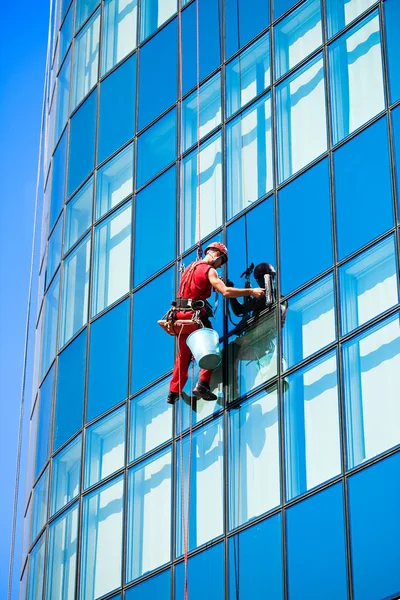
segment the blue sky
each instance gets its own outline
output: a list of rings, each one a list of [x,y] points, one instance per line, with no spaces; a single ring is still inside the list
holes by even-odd
[[[43,85],[46,53],[49,0],[37,0],[33,3],[26,0],[22,2],[3,2],[0,26],[0,150],[0,280],[1,284],[0,303],[0,467],[2,492],[0,496],[0,598],[6,598],[13,500],[21,380],[32,232]],[[31,386],[28,382],[26,404],[29,411],[31,399]],[[21,546],[17,544],[16,563],[20,567]],[[17,588],[13,594],[13,600],[17,598]]]

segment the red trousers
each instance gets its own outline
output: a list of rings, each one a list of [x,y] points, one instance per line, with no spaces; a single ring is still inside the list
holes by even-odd
[[[192,356],[190,349],[187,345],[186,341],[188,336],[183,334],[177,336],[178,344],[178,349],[171,381],[170,384],[170,392],[181,393],[188,379],[188,372],[190,363]],[[200,369],[199,378],[209,384],[210,382],[212,374],[212,370]],[[193,315],[193,312],[185,311],[177,311],[176,316],[177,319],[191,319]]]

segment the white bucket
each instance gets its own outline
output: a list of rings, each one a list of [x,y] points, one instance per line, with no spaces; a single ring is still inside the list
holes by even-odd
[[[187,344],[200,368],[205,369],[215,369],[221,364],[221,356],[219,344],[219,337],[217,332],[210,328],[201,328],[190,334],[187,339]]]

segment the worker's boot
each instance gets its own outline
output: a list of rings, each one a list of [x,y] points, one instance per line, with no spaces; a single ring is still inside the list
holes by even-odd
[[[171,404],[175,404],[175,403],[179,398],[179,394],[175,392],[170,391],[168,394],[167,399],[167,403]]]
[[[208,401],[217,399],[216,395],[212,393],[209,385],[205,380],[199,379],[195,387],[192,392],[194,396],[201,398],[204,400],[208,400]]]

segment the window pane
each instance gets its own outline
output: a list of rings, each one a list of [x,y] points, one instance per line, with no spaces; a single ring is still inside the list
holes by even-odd
[[[338,256],[339,261],[375,238],[393,226],[392,192],[389,161],[388,137],[386,117],[375,123],[334,152],[334,178],[336,202]],[[379,210],[376,209],[379,200]]]
[[[390,103],[392,104],[400,98],[400,56],[398,50],[398,44],[400,29],[400,8],[399,3],[395,0],[386,0],[384,4],[385,24],[387,43],[387,54],[390,90]],[[372,4],[372,0],[368,1]]]
[[[141,48],[140,53],[139,88],[139,104],[138,127],[139,131],[153,120],[176,101],[177,93],[177,19],[175,19],[163,29]],[[154,82],[157,82],[157,90],[154,86]],[[162,89],[162,94],[156,91]]]
[[[66,227],[64,241],[64,252],[67,252],[72,245],[85,233],[92,223],[93,188],[93,178],[91,178],[68,203],[66,207]]]
[[[78,505],[77,503],[67,511],[50,525],[49,530],[49,548],[47,564],[46,591],[46,600],[52,600],[56,598],[59,600],[72,600],[75,596],[75,580],[77,556],[78,516]]]
[[[96,119],[97,91],[96,89],[72,117],[70,123],[69,155],[68,158],[68,190],[67,195],[70,196],[94,168],[95,137],[96,133]]]
[[[142,41],[157,29],[177,11],[177,0],[142,0],[141,5],[141,41]]]
[[[90,15],[93,11],[98,3],[98,0],[76,0],[76,20],[75,27],[77,31],[80,27]]]
[[[335,144],[364,124],[378,113],[385,108],[379,21],[378,13],[374,13],[332,44],[329,48],[329,62],[331,106],[333,144]]]
[[[400,332],[399,315],[397,314],[343,345],[344,386],[347,432],[347,459],[349,469],[400,443],[400,408],[398,400],[398,374],[400,367]]]
[[[327,12],[328,36],[331,37],[344,28],[358,16],[373,4],[374,4],[375,0],[326,0]]]
[[[138,138],[137,147],[137,173],[136,178],[137,184],[137,188],[139,188],[176,158],[176,109],[173,109],[158,121]]]
[[[132,364],[131,393],[134,393],[167,372],[173,367],[174,343],[172,336],[166,335],[157,322],[170,306],[174,297],[175,281],[175,269],[171,268],[134,294],[133,303],[132,348]],[[149,361],[148,357],[153,354],[155,347],[157,351],[157,361]]]
[[[200,160],[198,160],[198,153],[197,149],[184,158],[183,162],[184,176],[184,249],[186,250],[196,243],[198,235],[197,189],[200,180],[200,237],[203,238],[221,225],[222,221],[222,162],[221,133],[218,134],[200,146]],[[200,175],[198,176],[198,161],[200,163]]]
[[[144,392],[132,400],[130,404],[130,445],[129,460],[132,461],[137,459],[158,446],[171,439],[172,433],[172,406],[166,403],[166,399],[169,387],[169,379],[163,381],[155,386]]]
[[[400,218],[400,107],[397,107],[395,110],[391,111],[392,123],[394,153],[395,171],[395,180],[397,196],[397,201],[399,220]]]
[[[227,200],[228,204],[227,211],[227,218],[229,219],[271,190],[273,185],[272,143],[271,100],[269,94],[227,125]]]
[[[136,47],[137,41],[137,20],[138,0],[106,0],[104,4],[102,42],[102,56],[101,71],[103,75],[120,61]]]
[[[336,353],[331,353],[285,379],[284,386],[285,448],[286,482],[286,495],[288,501],[341,473],[341,463],[338,394]]]
[[[185,597],[190,597],[190,600],[202,600],[205,598],[208,600],[223,600],[224,596],[224,545],[221,543],[189,559],[188,564],[188,596],[186,596],[184,589],[185,585],[184,572],[184,562],[179,563],[175,568],[175,589],[174,596],[175,600],[184,600]]]
[[[66,124],[69,114],[70,81],[71,79],[71,50],[68,54],[57,79],[57,106],[56,111],[55,134],[55,142],[56,144]]]
[[[322,44],[322,21],[320,0],[308,0],[297,9],[280,22],[274,29],[275,41],[275,65],[276,71],[275,76],[277,79],[282,76],[300,62],[315,49]]]
[[[229,412],[229,429],[230,439],[229,462],[230,471],[229,528],[232,529],[239,526],[277,506],[280,502],[280,469],[279,464],[280,444],[278,408],[278,395],[276,387],[262,392],[236,409]]]
[[[89,236],[79,244],[79,245],[64,261],[63,282],[61,332],[60,339],[60,348],[87,322],[89,283],[90,259],[90,251],[91,241]]]
[[[133,193],[133,172],[134,150],[133,143],[123,150],[116,156],[97,171],[96,194],[96,220],[108,212],[126,198]]]
[[[62,214],[58,222],[49,239],[48,246],[48,257],[47,264],[46,283],[46,287],[52,278],[59,265],[61,258],[61,250],[63,227],[63,216]]]
[[[276,311],[273,310],[244,328],[240,328],[229,338],[228,351],[229,378],[228,383],[229,400],[232,401],[244,395],[253,389],[266,382],[277,374],[277,346]]]
[[[225,5],[225,51],[227,59],[235,52],[268,26],[270,21],[269,16],[270,13],[269,0],[253,0],[250,11],[248,2],[245,0],[226,0]]]
[[[131,256],[131,230],[132,208],[130,201],[95,228],[94,252],[92,316],[97,314],[125,294],[130,288]]]
[[[34,478],[36,479],[46,462],[50,453],[51,431],[51,420],[53,400],[54,382],[55,368],[53,366],[43,383],[40,389],[38,420],[38,425],[36,439],[36,453],[35,474]]]
[[[51,229],[56,221],[61,211],[64,204],[66,176],[67,143],[68,131],[66,130],[63,135],[57,148],[54,154],[52,170],[51,200],[50,207],[49,228]],[[47,185],[46,191],[50,189],[49,182]],[[46,227],[42,226],[46,233],[47,235]]]
[[[126,578],[128,582],[162,565],[170,560],[171,532],[171,471],[172,463],[171,450],[168,449],[129,471],[127,543],[127,567]]]
[[[276,88],[277,112],[278,159],[279,171],[279,183],[281,183],[321,154],[327,150],[326,111],[323,58],[320,54]]]
[[[51,515],[53,515],[71,501],[80,491],[81,458],[82,442],[82,436],[80,435],[65,448],[53,458],[52,465],[51,507]]]
[[[290,368],[329,344],[336,339],[335,326],[335,308],[333,275],[329,275],[292,298],[288,302],[288,309],[283,330],[283,356],[286,363],[286,368]]]
[[[199,98],[196,90],[188,97],[183,101],[182,106],[183,115],[182,116],[183,121],[182,125],[183,129],[182,134],[182,151],[184,152],[198,141],[198,129],[200,132],[200,140],[221,123],[221,74],[219,73],[202,85],[199,92]]]
[[[331,219],[329,160],[325,159],[313,167],[281,189],[278,194],[280,243],[281,293],[286,294],[291,292],[320,273],[332,266],[333,262]],[[317,253],[314,248],[319,248]]]
[[[265,90],[270,84],[270,37],[268,32],[239,55],[239,56],[226,65],[226,107],[227,117],[230,116]]]
[[[122,537],[123,533],[123,496],[124,484],[123,475],[84,497],[83,504],[81,571],[80,600],[94,600],[121,586]]]
[[[100,22],[100,11],[98,11],[79,34],[75,39],[74,50],[73,82],[72,91],[72,108],[75,108],[79,103],[88,93],[97,82],[98,78],[99,46]]]
[[[45,555],[46,535],[44,534],[30,554],[29,567],[28,591],[27,598],[29,600],[42,600],[43,588],[44,580],[43,582],[44,575]]]
[[[330,598],[347,600],[346,549],[342,484],[338,484],[323,491],[289,508],[286,513],[287,524],[286,531],[287,540],[288,582],[288,596],[294,600],[304,600],[304,590],[307,590],[307,600],[321,600],[321,589],[327,589]]]
[[[58,359],[57,390],[54,424],[54,445],[53,450],[56,450],[82,426],[86,363],[86,347],[87,335],[85,330],[60,354]]]
[[[100,106],[98,142],[98,150],[97,163],[101,163],[134,135],[134,123],[136,92],[136,54],[126,61],[102,82],[100,86]]]
[[[42,353],[41,376],[44,376],[55,356],[56,350],[59,300],[60,277],[58,273],[52,283],[45,296],[44,313],[44,323],[42,345]]]
[[[267,598],[271,600],[283,600],[281,513],[264,521],[229,538],[228,544],[229,558],[229,600],[249,600],[253,598]]]
[[[184,550],[182,524],[182,505],[184,500],[185,528],[188,513],[190,517],[188,532],[188,547],[189,551],[217,537],[223,533],[224,526],[223,491],[224,472],[223,463],[223,426],[222,419],[220,418],[193,433],[192,440],[192,452],[190,476],[190,510],[188,504],[188,481],[190,444],[188,435],[177,445],[176,462],[177,481],[176,490],[177,508],[176,523],[176,556],[181,556]],[[210,511],[210,494],[212,494],[212,511]],[[184,487],[184,499],[181,495]],[[181,480],[182,474],[184,478],[183,485]]]
[[[49,480],[49,469],[48,466],[35,486],[33,492],[33,506],[32,510],[31,533],[30,541],[33,542],[47,521],[48,498]]]
[[[125,465],[125,432],[126,410],[125,405],[118,410],[97,422],[86,430],[85,447],[85,489],[97,483]]]
[[[171,571],[169,569],[157,575],[132,588],[127,589],[125,592],[125,600],[148,600],[151,598],[159,600],[170,600],[171,580]]]
[[[73,5],[68,11],[68,13],[62,26],[60,32],[60,47],[59,64],[61,64],[67,50],[72,39],[73,18],[74,14]]]
[[[400,492],[399,484],[400,454],[396,454],[364,470],[348,479],[350,522],[351,520],[350,536],[352,563],[352,576],[354,600],[373,600],[377,598],[388,598],[397,596],[400,588],[400,580],[398,543],[400,532],[400,523],[398,505],[398,500]]]
[[[391,236],[380,243],[363,253],[339,268],[341,304],[341,323],[342,335],[346,334],[393,306],[398,303],[398,295],[395,238]]]
[[[176,170],[174,166],[167,171],[145,188],[136,196],[135,215],[135,233],[134,240],[135,244],[134,259],[134,288],[175,258],[176,236]]]

